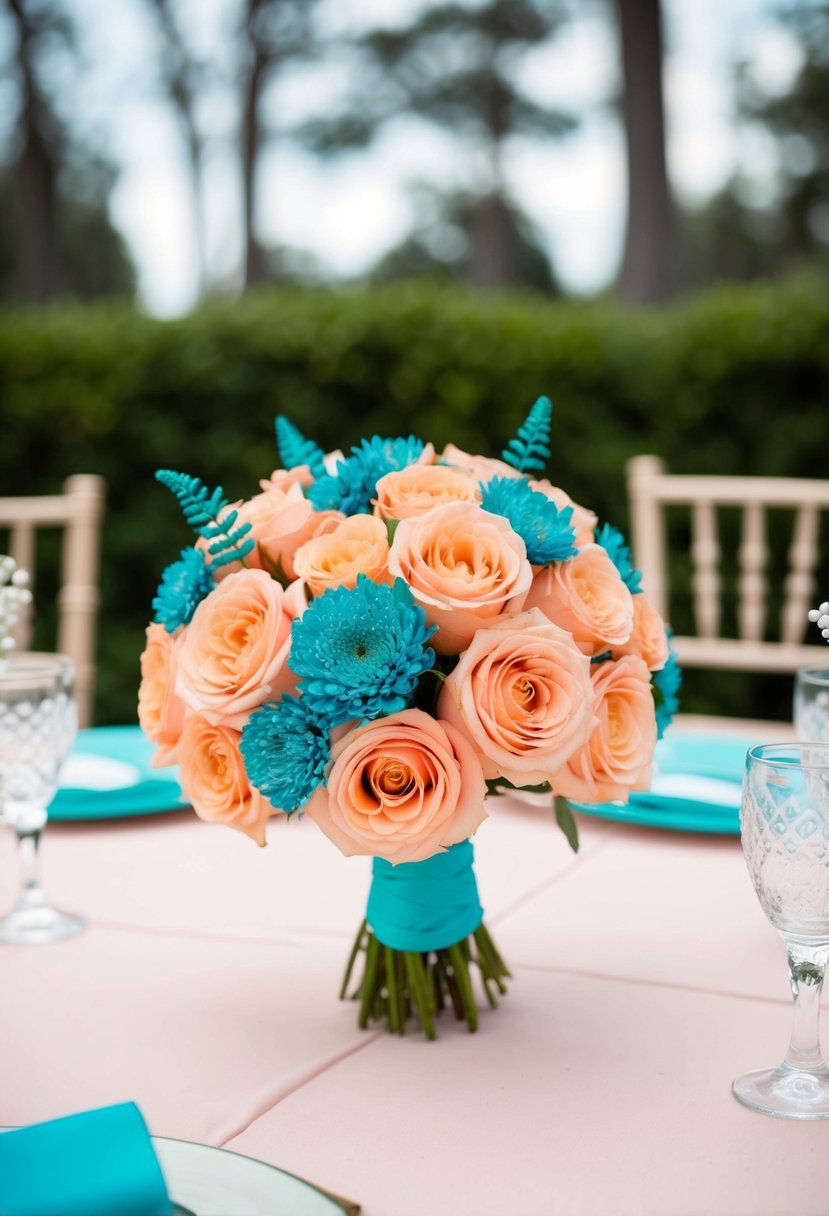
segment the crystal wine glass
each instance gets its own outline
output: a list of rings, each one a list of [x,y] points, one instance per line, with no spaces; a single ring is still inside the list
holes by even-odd
[[[38,853],[40,838],[47,819],[47,807],[57,791],[59,767],[71,749],[77,728],[73,664],[62,655],[34,653],[13,653],[0,661],[0,808],[3,818],[16,834],[22,874],[21,890],[11,911],[0,919],[0,943],[45,943],[71,936],[83,928],[85,922],[77,916],[65,914],[50,906],[38,879]]]
[[[829,667],[811,667],[800,669],[796,672],[794,694],[794,719],[796,738],[801,739],[829,743]]]
[[[829,744],[815,743],[758,745],[748,752],[742,792],[741,835],[747,866],[764,913],[783,938],[787,951],[794,1006],[790,1045],[779,1067],[752,1072],[733,1081],[733,1094],[748,1107],[773,1115],[798,1119],[829,1118],[829,1072],[822,1058],[819,1041],[820,996],[829,952]]]

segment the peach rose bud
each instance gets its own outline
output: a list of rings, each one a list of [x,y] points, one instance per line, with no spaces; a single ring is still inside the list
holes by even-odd
[[[554,793],[582,802],[592,803],[627,799],[631,791],[649,788],[652,758],[657,738],[657,726],[649,671],[643,660],[634,656],[626,656],[617,661],[608,660],[594,665],[593,682],[595,700],[593,709],[599,723],[586,743],[557,774],[553,783]]]
[[[281,571],[289,581],[296,577],[292,561],[296,551],[307,541],[332,529],[344,518],[342,513],[334,511],[315,512],[311,503],[304,496],[299,482],[293,482],[285,489],[274,486],[249,500],[231,504],[223,514],[235,509],[238,513],[234,528],[250,523],[252,527],[246,537],[255,541],[255,546],[245,559],[245,568],[237,561],[217,568],[216,575],[218,581],[243,568]],[[197,543],[197,548],[206,548],[207,543],[201,538]]]
[[[146,630],[147,644],[140,658],[141,680],[138,697],[138,717],[141,728],[151,741],[157,745],[152,761],[152,767],[163,767],[177,762],[177,748],[185,716],[185,706],[175,691],[178,656],[184,633],[172,635],[160,623],[151,623]]]
[[[650,671],[656,671],[663,668],[669,657],[669,645],[664,623],[660,615],[643,592],[632,596],[634,612],[632,633],[628,642],[620,648],[614,649],[613,657],[618,658],[628,654],[636,655],[643,659]]]
[[[295,686],[295,679],[286,662],[290,647],[290,619],[285,610],[283,589],[262,570],[243,570],[229,575],[199,604],[186,630],[180,652],[176,690],[184,703],[211,722],[241,729],[253,708],[268,700],[272,700]]]
[[[316,597],[329,588],[343,586],[354,589],[359,574],[363,574],[376,583],[390,581],[386,571],[389,549],[387,529],[381,520],[369,515],[355,515],[336,524],[332,530],[305,543],[294,555],[293,566],[296,576],[304,581]]]
[[[541,569],[536,575],[526,601],[526,607],[537,607],[553,622],[570,633],[584,653],[593,656],[628,642],[633,629],[633,597],[604,548],[596,544],[588,544],[579,549],[573,558]]]
[[[487,628],[478,631],[445,682],[437,704],[438,717],[457,727],[470,739],[482,763],[487,780],[502,775],[517,786],[538,784],[549,780],[587,740],[595,725],[589,658],[580,651],[570,635],[547,620],[537,608],[516,617],[499,620]]]
[[[448,444],[441,455],[440,460],[446,465],[459,467],[472,473],[477,481],[487,483],[496,476],[514,479],[521,477],[521,473],[510,465],[503,461],[479,455],[468,453],[452,444]]]
[[[290,469],[278,469],[273,471],[268,479],[261,479],[259,483],[262,490],[267,491],[274,489],[286,491],[294,484],[306,487],[312,484],[314,480],[308,464],[296,465]]]
[[[462,502],[438,506],[422,515],[402,520],[397,526],[389,555],[389,571],[392,577],[402,577],[425,612],[428,623],[439,627],[431,643],[439,654],[455,654],[465,649],[478,629],[489,624],[502,615],[520,613],[532,582],[532,568],[527,560],[525,543],[510,527],[506,519],[490,513],[472,503]]]
[[[486,816],[484,805],[486,787],[480,764],[469,741],[451,725],[438,721],[421,710],[409,709],[346,731],[332,747],[327,787],[316,789],[304,810],[347,857],[356,854],[382,857],[394,864],[423,860],[471,836]]]
[[[462,501],[480,503],[481,497],[478,480],[469,472],[463,469],[439,465],[425,466],[413,465],[402,470],[389,473],[378,480],[376,489],[375,514],[382,520],[393,519],[400,520],[420,515],[436,506],[451,502]]]
[[[243,832],[261,846],[265,845],[265,823],[275,808],[249,783],[240,749],[241,732],[222,725],[215,725],[199,714],[192,714],[186,719],[179,746],[180,778],[183,793],[198,815],[207,822],[223,824]]]

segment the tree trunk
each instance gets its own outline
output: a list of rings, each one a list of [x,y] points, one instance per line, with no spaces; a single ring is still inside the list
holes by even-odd
[[[249,68],[246,83],[242,129],[243,211],[245,253],[245,288],[263,281],[269,277],[265,251],[257,238],[255,228],[255,196],[258,162],[262,144],[262,133],[259,109],[263,80],[269,57],[259,38],[257,28],[257,15],[263,0],[247,0],[246,28],[248,37]]]
[[[624,256],[617,289],[624,300],[637,304],[657,303],[671,298],[680,287],[677,217],[666,170],[662,76],[662,57],[663,51],[660,0],[615,0],[624,73],[623,110],[627,149],[628,181],[628,209]]]
[[[23,150],[19,163],[20,209],[20,230],[17,245],[19,282],[23,298],[43,304],[62,293],[65,281],[58,229],[57,166],[45,135],[46,107],[36,80],[32,49],[34,34],[27,15],[20,0],[10,0],[10,8],[17,28],[18,40],[17,58],[21,81],[21,124],[24,136]]]
[[[491,193],[476,202],[470,216],[469,227],[470,253],[468,279],[472,286],[482,289],[489,289],[518,284],[519,279],[518,254],[515,228],[512,216],[503,198],[498,193]]]

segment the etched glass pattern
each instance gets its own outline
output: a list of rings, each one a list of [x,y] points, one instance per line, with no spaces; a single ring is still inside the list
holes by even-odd
[[[824,769],[782,764],[750,767],[745,775],[741,819],[742,841],[749,872],[766,916],[777,929],[806,936],[829,936],[829,768]],[[809,748],[812,764],[829,763],[829,747]]]
[[[72,697],[71,671],[55,678],[50,687],[27,687],[25,681],[10,681],[6,685],[0,676],[0,795],[4,817],[13,827],[30,830],[42,825],[46,817],[46,808],[57,791],[59,766],[70,750],[76,731],[76,704]]]

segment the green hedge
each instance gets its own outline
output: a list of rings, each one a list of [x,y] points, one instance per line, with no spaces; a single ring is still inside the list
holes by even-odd
[[[271,420],[283,411],[326,448],[347,447],[365,434],[414,432],[428,439],[496,455],[537,395],[547,392],[555,402],[552,478],[606,519],[627,526],[623,463],[633,454],[649,450],[665,457],[673,471],[829,476],[829,294],[818,282],[796,282],[779,287],[723,288],[661,311],[629,312],[614,304],[562,304],[522,295],[479,295],[419,282],[351,293],[282,289],[231,304],[212,305],[181,321],[163,324],[117,306],[75,307],[0,314],[0,410],[3,420],[0,494],[54,492],[73,471],[99,472],[109,484],[104,544],[97,721],[133,720],[141,637],[159,572],[189,538],[172,497],[152,480],[157,466],[175,467],[223,485],[230,498],[249,496],[276,463]],[[737,713],[788,713],[788,681],[748,681],[688,673],[686,707]],[[678,627],[688,609],[683,601],[676,609]]]

